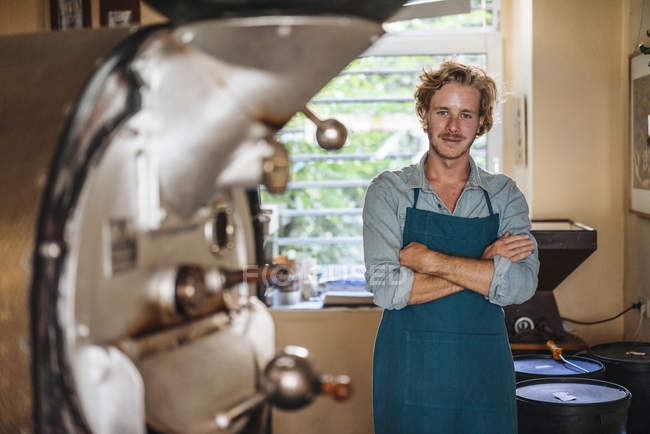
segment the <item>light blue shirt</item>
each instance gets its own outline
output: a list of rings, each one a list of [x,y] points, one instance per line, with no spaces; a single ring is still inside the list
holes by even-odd
[[[494,175],[476,166],[474,160],[470,156],[470,175],[452,214],[425,178],[424,167],[428,153],[424,153],[419,163],[408,166],[399,170],[382,172],[374,178],[367,189],[363,211],[363,230],[366,288],[373,293],[375,304],[386,309],[401,309],[407,305],[412,287],[414,275],[413,270],[399,265],[399,253],[401,249],[407,208],[412,207],[414,198],[413,188],[421,188],[417,208],[442,214],[468,218],[487,217],[489,212],[482,189],[488,192],[495,213],[499,214],[499,237],[510,231],[510,235],[527,234],[534,242],[534,251],[529,257],[515,263],[499,255],[494,256],[494,273],[489,291],[488,301],[501,306],[523,303],[532,297],[537,286],[539,266],[537,244],[530,232],[531,227],[526,200],[514,181],[503,174]]]

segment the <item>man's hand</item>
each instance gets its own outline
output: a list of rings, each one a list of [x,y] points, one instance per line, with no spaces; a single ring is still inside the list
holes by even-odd
[[[490,259],[497,255],[505,257],[512,262],[517,262],[527,257],[533,252],[534,246],[534,242],[525,234],[511,236],[509,232],[506,232],[503,236],[487,247],[484,251],[481,257],[483,259]]]
[[[485,296],[489,296],[489,290],[494,271],[493,261],[484,259],[467,258],[445,254],[428,248],[423,244],[412,241],[399,252],[400,265],[411,269],[416,273],[422,273],[456,285],[461,288],[467,288]],[[423,300],[410,300],[412,304]],[[457,290],[455,286],[447,288]],[[414,278],[414,285],[418,282]]]
[[[434,252],[430,250],[423,244],[416,242],[412,242],[399,251],[399,259],[400,265],[419,273],[425,273],[430,272],[429,267],[430,266],[428,258]]]

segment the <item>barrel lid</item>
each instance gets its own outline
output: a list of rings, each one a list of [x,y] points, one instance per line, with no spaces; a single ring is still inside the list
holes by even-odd
[[[591,354],[603,360],[610,361],[623,361],[627,363],[644,364],[650,364],[650,342],[615,342],[611,343],[607,343],[594,346],[589,350]]]
[[[545,376],[570,376],[585,373],[569,364],[554,360],[551,355],[538,354],[536,355],[523,355],[514,357],[514,366],[515,372]],[[563,356],[570,362],[581,367],[590,373],[599,371],[603,369],[602,363],[588,358],[577,356]]]
[[[584,405],[606,403],[629,399],[631,393],[621,385],[599,380],[580,378],[539,378],[541,379],[528,380],[517,383],[516,395],[519,400],[542,402],[551,404],[575,406]]]

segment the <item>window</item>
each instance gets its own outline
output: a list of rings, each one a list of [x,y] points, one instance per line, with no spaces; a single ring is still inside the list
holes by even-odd
[[[371,179],[381,171],[396,169],[417,161],[429,145],[415,113],[413,94],[417,84],[417,78],[424,66],[436,67],[443,60],[454,57],[459,61],[483,66],[498,82],[501,75],[501,35],[495,30],[498,20],[498,1],[472,0],[472,13],[452,16],[412,20],[386,24],[388,33],[359,58],[352,62],[311,100],[308,106],[320,119],[336,118],[348,127],[348,141],[341,150],[334,152],[321,151],[315,140],[315,126],[302,114],[296,115],[278,134],[277,140],[287,145],[292,162],[292,179],[285,194],[274,196],[262,191],[262,207],[272,209],[277,225],[274,241],[274,254],[294,254],[313,256],[321,267],[333,264],[363,265],[362,228],[362,209],[365,190]],[[474,143],[471,154],[480,166],[496,172],[500,170],[502,132],[498,107],[494,130]]]

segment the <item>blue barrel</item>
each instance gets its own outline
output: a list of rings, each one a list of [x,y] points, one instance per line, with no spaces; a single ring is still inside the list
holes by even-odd
[[[517,382],[516,395],[518,414],[518,434],[626,434],[627,415],[631,400],[631,393],[621,385],[600,380],[585,378],[542,378]]]
[[[650,342],[615,342],[595,346],[590,349],[590,355],[603,363],[606,368],[605,380],[619,384],[629,389],[633,396],[628,422],[628,434],[650,434]]]
[[[517,381],[548,377],[571,377],[600,379],[604,377],[605,373],[605,366],[598,360],[580,356],[564,356],[568,361],[588,371],[586,373],[569,364],[553,359],[552,355],[548,354],[514,355],[514,368]]]

